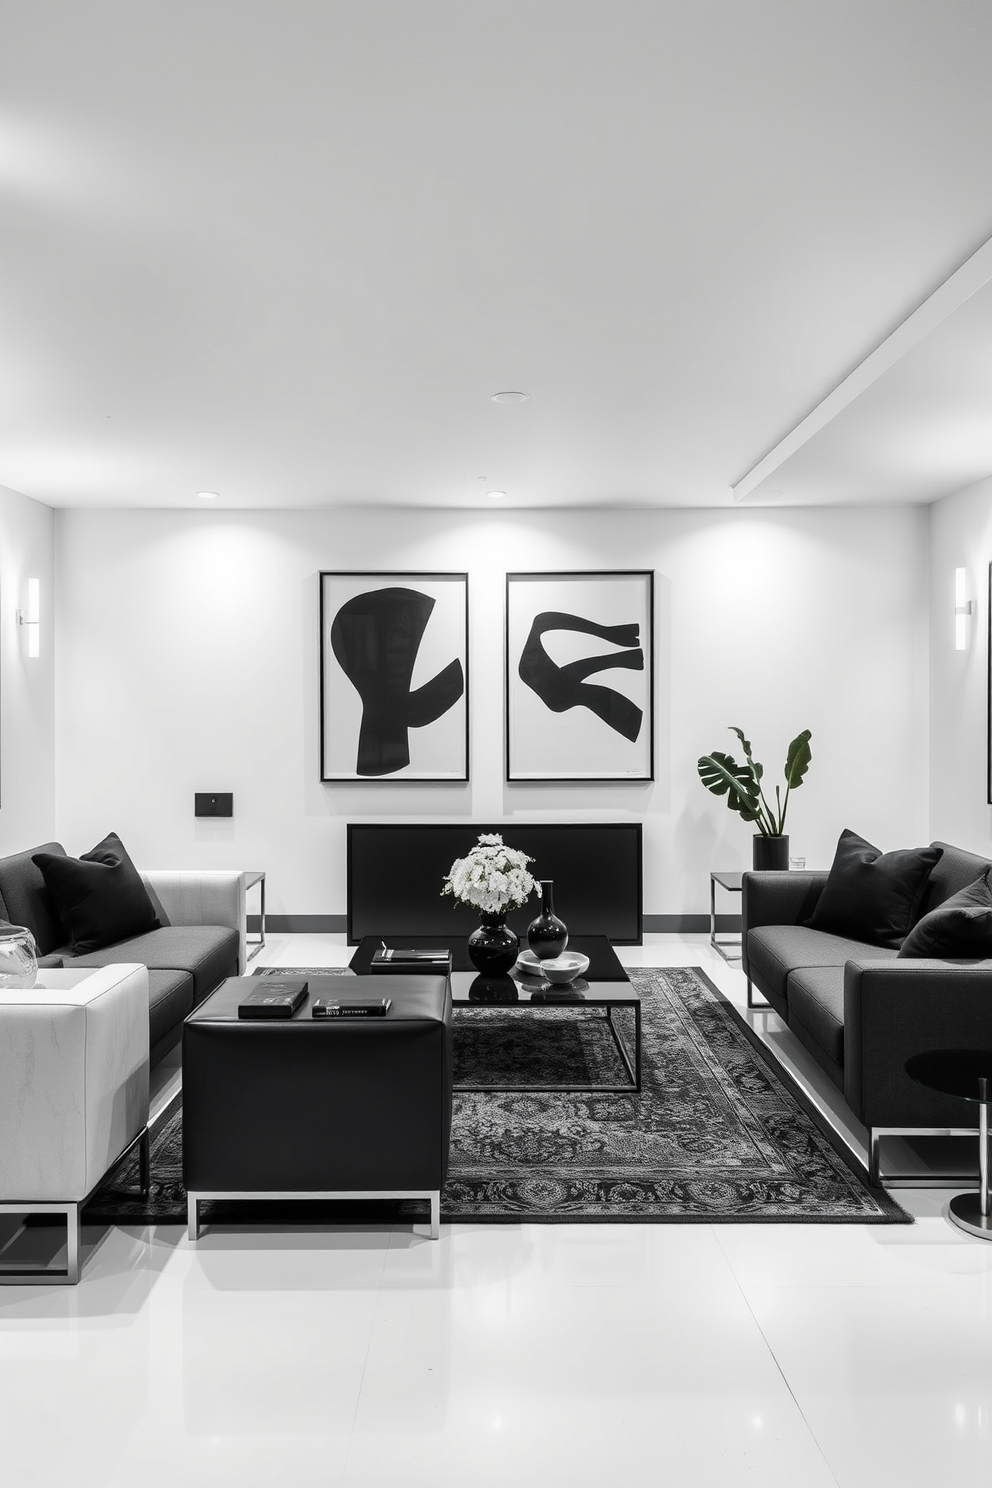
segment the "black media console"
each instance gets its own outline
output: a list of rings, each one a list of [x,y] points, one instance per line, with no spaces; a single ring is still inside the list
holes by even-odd
[[[467,855],[481,833],[499,833],[507,845],[527,852],[534,860],[529,869],[536,878],[554,879],[555,911],[574,934],[604,935],[617,945],[642,944],[642,828],[640,823],[522,824],[498,823],[392,824],[347,824],[347,911],[349,944],[357,944],[364,936],[380,936],[396,947],[405,935],[439,937],[470,934],[479,922],[478,913],[441,894],[444,879],[454,859]],[[512,928],[520,935],[539,911],[538,898],[507,917]]]

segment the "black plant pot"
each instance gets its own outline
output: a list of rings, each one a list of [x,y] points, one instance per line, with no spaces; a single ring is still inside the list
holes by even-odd
[[[753,838],[753,869],[757,871],[780,870],[789,870],[789,835],[771,836],[756,834]]]
[[[498,915],[482,915],[482,924],[468,937],[468,954],[475,968],[485,976],[499,976],[508,972],[516,962],[519,952],[519,939],[515,932],[507,926],[504,919]]]
[[[555,916],[553,902],[553,880],[541,880],[542,894],[542,910],[540,915],[531,922],[527,932],[528,943],[531,950],[539,960],[553,959],[561,955],[567,945],[568,933],[565,924]]]

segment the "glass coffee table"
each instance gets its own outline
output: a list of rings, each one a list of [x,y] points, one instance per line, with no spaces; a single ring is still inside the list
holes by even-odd
[[[571,1092],[634,1093],[641,1091],[641,1001],[606,936],[570,936],[567,948],[588,956],[591,962],[584,976],[562,986],[516,970],[502,977],[483,976],[472,967],[467,948],[467,937],[404,936],[387,939],[387,945],[416,949],[439,947],[452,951],[452,1004],[462,1012],[498,1009],[509,1014],[532,1017],[551,1008],[583,1016],[599,1008],[628,1079],[619,1083],[531,1085],[457,1084],[456,1089],[464,1091]],[[373,953],[384,943],[382,937],[363,937],[350,961],[350,969],[358,975],[370,974]],[[632,1035],[629,1040],[613,1016],[621,1008],[631,1013]]]

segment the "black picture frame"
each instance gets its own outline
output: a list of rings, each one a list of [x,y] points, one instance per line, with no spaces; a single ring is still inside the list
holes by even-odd
[[[505,629],[505,774],[508,783],[582,782],[642,784],[655,778],[655,709],[654,572],[650,569],[510,573],[506,574]],[[561,615],[569,624],[542,624],[542,617]],[[556,636],[551,652],[544,645],[544,635]]]
[[[425,783],[466,782],[469,778],[469,634],[468,573],[418,571],[319,571],[320,654],[320,781],[327,783]]]

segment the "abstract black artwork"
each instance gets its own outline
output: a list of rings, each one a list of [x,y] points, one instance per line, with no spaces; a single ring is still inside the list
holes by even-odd
[[[507,574],[506,611],[506,772],[508,781],[555,780],[603,780],[641,781],[653,779],[653,574],[648,571]]]
[[[322,572],[320,578],[321,674],[321,779],[325,781],[431,781],[468,779],[468,625],[467,574],[390,574]]]

